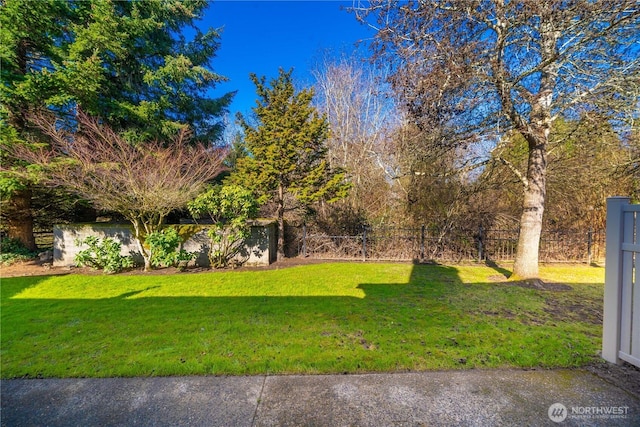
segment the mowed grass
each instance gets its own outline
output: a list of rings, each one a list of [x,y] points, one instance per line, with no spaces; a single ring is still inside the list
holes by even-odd
[[[601,343],[601,317],[604,269],[584,266],[542,267],[542,276],[546,281],[568,283],[573,289],[559,292],[535,290],[495,281],[499,271],[485,266],[444,266],[366,263],[326,263],[277,270],[167,275],[60,276],[8,278],[1,281],[1,377],[81,377],[315,373],[343,373],[495,367],[567,367],[583,365],[597,358]]]

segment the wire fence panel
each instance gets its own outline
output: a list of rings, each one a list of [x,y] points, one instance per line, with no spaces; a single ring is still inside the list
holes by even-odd
[[[437,260],[455,262],[477,259],[478,255],[478,237],[477,232],[465,229],[454,229],[442,230],[435,228],[427,228],[425,235],[425,252],[423,260]]]
[[[372,259],[402,260],[413,259],[418,259],[420,252],[420,230],[409,228],[380,227],[378,228],[365,228],[363,235],[366,239],[366,245],[362,246],[366,249],[366,259]]]
[[[490,260],[497,261],[513,260],[516,252],[518,235],[518,230],[480,230],[482,250],[479,254],[478,259],[482,261]]]
[[[459,262],[464,261],[509,261],[515,258],[519,230],[448,229],[444,230],[422,226],[417,228],[399,227],[364,227],[348,230],[341,230],[339,234],[333,235],[309,228],[304,225],[291,232],[296,236],[291,243],[297,247],[297,255],[320,259],[377,260],[406,260]],[[540,260],[544,262],[592,262],[604,258],[604,231],[547,230],[542,233],[540,245]]]
[[[317,234],[311,234],[306,236],[306,255],[313,258],[340,259],[356,259],[363,258],[362,247],[362,236],[332,236]]]

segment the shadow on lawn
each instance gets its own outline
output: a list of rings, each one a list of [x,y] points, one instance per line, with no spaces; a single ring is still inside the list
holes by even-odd
[[[357,284],[354,289],[363,290],[364,298],[350,295],[286,296],[271,296],[267,295],[247,296],[165,296],[145,295],[146,291],[162,287],[161,285],[154,285],[125,292],[116,296],[97,298],[66,298],[64,285],[60,287],[60,292],[53,297],[36,297],[29,295],[41,285],[53,286],[46,282],[50,279],[56,280],[59,276],[38,276],[3,279],[1,291],[2,305],[7,316],[12,316],[14,309],[20,307],[19,313],[28,307],[35,318],[40,313],[45,314],[53,308],[60,309],[65,317],[90,317],[97,313],[128,313],[127,319],[149,314],[147,308],[157,309],[159,315],[178,313],[196,308],[209,317],[234,311],[248,316],[252,313],[262,313],[279,307],[276,312],[284,310],[290,314],[328,313],[348,316],[362,310],[371,314],[391,303],[399,304],[406,302],[409,307],[414,306],[418,301],[422,304],[439,304],[439,298],[448,294],[453,294],[468,286],[459,279],[456,268],[437,265],[424,265],[416,264],[411,267],[411,273],[407,283],[365,283]],[[140,276],[143,280],[154,281],[154,276]],[[188,280],[189,275],[179,275],[180,280]],[[88,281],[87,287],[100,285]],[[322,275],[322,267],[313,273]],[[332,264],[326,264],[327,269],[331,269]],[[299,280],[304,285],[305,276]],[[350,311],[356,307],[360,309],[356,312]],[[215,281],[216,276],[211,274],[211,279]],[[102,278],[119,276],[96,276]],[[90,281],[94,276],[85,277]]]
[[[408,281],[395,283],[363,283],[357,285],[357,289],[363,290],[366,298],[397,293],[402,294],[403,287],[420,286],[451,285],[463,285],[458,276],[458,270],[454,267],[432,264],[422,264],[416,263],[411,266],[411,272]],[[33,276],[4,278],[1,295],[3,300],[12,299],[25,299],[29,300],[48,299],[47,297],[29,297],[30,288],[35,289],[41,284],[45,284],[49,279],[56,280],[65,276],[54,275],[56,276]],[[156,276],[150,275],[129,276],[117,275],[75,276],[85,278],[88,282],[86,287],[98,286],[112,278],[133,280],[137,277],[144,281],[164,281],[164,285],[167,285],[166,279],[173,277],[183,282],[189,280],[189,274],[177,274],[173,276],[160,275]],[[111,299],[130,299],[138,295],[142,298],[162,298],[166,296],[143,295],[148,290],[160,288],[160,284],[141,289],[137,289],[114,296],[98,298],[92,297],[86,298],[93,301]],[[330,273],[334,263],[308,265],[318,270],[312,274],[322,274],[325,267]],[[73,300],[77,298],[65,298],[65,288],[61,287],[60,292],[50,299]],[[279,271],[305,268],[308,266],[293,266]],[[368,263],[363,265],[370,267],[378,265],[383,269],[385,264]],[[304,276],[297,279],[303,287],[307,283]],[[295,295],[284,296],[284,298],[309,298]],[[227,296],[206,296],[202,298],[227,298]],[[279,270],[264,270],[266,274],[275,273]],[[338,298],[342,295],[326,295],[327,298]],[[215,283],[216,275],[210,274],[211,281]],[[254,270],[249,273],[262,274],[261,270]],[[174,298],[184,298],[180,294]],[[258,298],[269,297],[270,296],[258,296]],[[235,274],[232,272],[226,272],[222,273]],[[236,297],[240,298],[252,298],[250,297]]]
[[[236,309],[238,313],[263,313],[272,310],[276,313],[286,308],[287,313],[340,313],[347,315],[355,308],[370,313],[384,312],[389,303],[411,308],[419,305],[427,311],[421,315],[430,316],[428,309],[445,307],[452,311],[469,308],[471,302],[467,297],[476,299],[477,309],[484,311],[483,305],[506,309],[510,312],[517,309],[517,298],[506,298],[518,294],[531,297],[521,284],[508,282],[464,283],[460,278],[456,267],[428,264],[414,264],[407,283],[361,283],[354,287],[364,293],[363,299],[352,295],[335,295],[299,296],[294,295],[274,296],[263,295],[251,296],[163,296],[145,295],[146,291],[163,287],[158,284],[136,289],[111,297],[85,299],[79,298],[65,298],[65,288],[61,286],[60,293],[52,298],[28,297],[29,291],[50,280],[56,280],[57,276],[40,276],[3,279],[1,293],[4,314],[10,315],[16,307],[26,304],[32,308],[31,312],[35,314],[54,305],[59,308],[66,307],[68,315],[90,316],[93,311],[104,313],[130,312],[130,316],[149,315],[147,308],[159,309],[159,313],[177,313],[196,306],[210,316]],[[562,288],[540,291],[534,295],[554,301],[551,305],[556,309],[566,299],[573,299],[570,292],[552,292],[571,290],[566,286]],[[314,264],[313,275],[323,274],[324,267],[329,272],[336,264]],[[503,275],[508,275],[508,270],[495,266],[490,266]],[[190,275],[176,275],[176,280],[188,280]],[[153,282],[154,276],[138,276],[143,280]],[[580,304],[573,300],[570,307],[575,310]],[[299,281],[304,285],[306,277],[300,275]],[[90,281],[101,276],[86,276]],[[210,275],[211,280],[216,281],[216,275]],[[100,286],[88,282],[86,286]],[[515,307],[508,307],[508,303],[514,303]],[[382,269],[386,264],[378,264]],[[293,267],[302,269],[306,266]],[[366,264],[370,267],[377,264]]]
[[[34,314],[51,306],[66,307],[69,315],[90,316],[92,312],[110,313],[129,312],[131,316],[148,315],[148,308],[159,309],[159,314],[176,313],[195,307],[199,308],[209,317],[232,310],[246,314],[268,312],[271,308],[278,312],[286,308],[287,313],[340,313],[347,315],[355,308],[370,313],[384,312],[389,304],[396,304],[410,308],[420,304],[424,309],[445,307],[451,310],[466,309],[469,302],[465,295],[478,299],[477,305],[493,305],[517,301],[517,298],[501,299],[501,294],[510,295],[525,292],[518,283],[503,282],[465,283],[460,279],[457,267],[428,264],[413,264],[408,282],[402,283],[360,283],[355,287],[365,293],[363,298],[350,295],[284,296],[259,295],[255,296],[165,296],[145,295],[146,291],[163,287],[159,284],[129,291],[112,297],[84,299],[78,298],[64,298],[64,287],[54,298],[19,296],[31,288],[36,288],[51,278],[55,280],[56,276],[39,276],[3,279],[0,293],[5,314],[10,315],[13,307],[25,304],[31,307]],[[542,297],[563,301],[553,290],[568,290],[563,289],[537,290]],[[314,264],[316,269],[312,274],[323,274],[323,265],[329,270],[336,264]],[[490,266],[503,275],[509,275],[508,270],[495,266]],[[489,298],[494,290],[496,298],[492,300],[482,301],[488,294]],[[153,281],[155,276],[140,276],[142,280]],[[188,280],[190,275],[176,275],[181,280]],[[305,277],[300,277],[301,286],[305,284]],[[511,311],[518,307],[504,307]],[[211,274],[211,280],[215,281],[216,276]],[[423,315],[431,316],[427,310]],[[94,276],[86,276],[90,281]],[[386,264],[379,264],[382,269]],[[303,266],[291,268],[307,268]]]
[[[544,303],[545,292],[520,288],[500,283],[463,283],[454,266],[412,265],[408,283],[361,283],[356,286],[365,293],[364,298],[343,295],[307,296],[215,296],[144,296],[144,291],[158,287],[129,291],[114,297],[97,299],[65,299],[62,288],[57,298],[13,298],[28,289],[45,283],[48,277],[4,279],[2,283],[2,376],[66,376],[56,365],[74,363],[74,376],[211,374],[228,373],[354,372],[381,370],[450,368],[458,366],[491,366],[523,350],[513,350],[507,334],[530,335],[532,344],[553,329],[535,331],[541,324],[532,321],[529,304]],[[323,267],[315,267],[312,274],[322,274]],[[562,328],[553,334],[564,335]],[[529,313],[520,319],[520,311]]]

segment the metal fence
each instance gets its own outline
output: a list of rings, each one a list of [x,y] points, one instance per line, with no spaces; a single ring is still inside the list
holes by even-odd
[[[449,229],[443,230],[430,227],[362,227],[331,233],[323,232],[307,225],[295,226],[288,225],[285,231],[287,256],[291,257],[300,256],[319,259],[334,260],[407,260],[457,262],[468,261],[512,261],[515,257],[519,230],[482,229]],[[541,262],[583,262],[590,263],[605,260],[605,230],[543,230],[541,237],[539,257]],[[51,232],[34,232],[39,249],[52,247],[53,236]]]
[[[296,248],[291,255],[301,255],[306,257],[322,259],[377,260],[406,260],[459,262],[464,261],[506,261],[514,259],[518,240],[518,230],[485,230],[481,227],[476,229],[440,229],[423,226],[415,228],[403,227],[361,227],[357,229],[342,230],[338,233],[326,233],[303,225],[289,228],[289,244]],[[544,262],[583,262],[590,263],[604,258],[604,231],[598,230],[579,231],[571,230],[544,230],[541,237],[540,248],[540,260]]]

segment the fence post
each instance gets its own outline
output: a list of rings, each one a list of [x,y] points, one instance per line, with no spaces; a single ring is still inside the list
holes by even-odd
[[[478,262],[481,263],[483,259],[483,247],[484,231],[482,225],[479,226],[478,237]]]
[[[623,207],[629,204],[630,199],[626,197],[612,197],[607,199],[606,228],[605,286],[604,293],[603,322],[602,357],[609,362],[618,364],[620,360],[618,356],[620,345],[620,325],[622,265],[623,215]]]
[[[367,228],[365,225],[363,228],[363,246],[362,250],[363,256],[363,262],[366,261],[367,253],[366,249],[367,235]]]
[[[423,261],[424,261],[425,257],[425,226],[424,223],[421,227],[421,231],[420,250],[420,260]]]
[[[302,241],[303,257],[307,258],[307,228],[306,223],[303,223],[303,236]]]
[[[594,232],[592,228],[589,230],[587,234],[587,264],[591,266],[592,260],[592,254],[593,238],[593,234]]]

